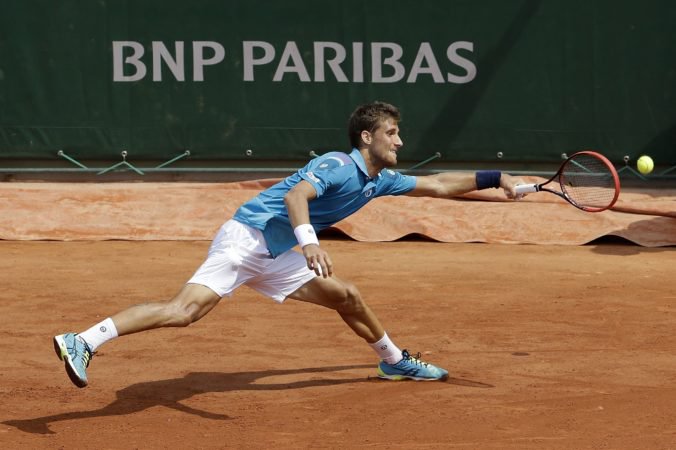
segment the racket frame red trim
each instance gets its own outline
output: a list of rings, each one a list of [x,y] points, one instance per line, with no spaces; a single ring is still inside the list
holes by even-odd
[[[568,157],[561,165],[555,175],[545,182],[541,184],[537,185],[537,191],[544,191],[556,194],[564,199],[577,208],[587,212],[601,212],[611,208],[615,204],[619,197],[620,189],[620,183],[619,176],[614,166],[606,157],[599,153],[591,150],[582,150],[584,151],[579,151]],[[564,168],[569,161],[580,154],[586,154],[595,157],[604,163],[607,167],[612,176],[615,189],[614,197],[608,205],[604,207],[595,207],[579,205],[570,198],[566,193],[560,178]],[[555,180],[558,182],[562,192],[560,192],[545,188],[544,186]]]

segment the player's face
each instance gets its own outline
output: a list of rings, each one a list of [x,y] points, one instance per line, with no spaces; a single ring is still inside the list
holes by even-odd
[[[378,166],[387,167],[397,166],[397,151],[404,145],[399,135],[399,128],[397,122],[392,119],[386,119],[380,123],[379,127],[372,133],[368,133],[369,145],[371,162]]]

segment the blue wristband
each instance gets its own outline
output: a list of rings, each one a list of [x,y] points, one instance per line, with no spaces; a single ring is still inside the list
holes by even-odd
[[[496,170],[484,170],[482,171],[477,171],[475,177],[476,185],[478,190],[489,188],[500,188],[501,172]]]

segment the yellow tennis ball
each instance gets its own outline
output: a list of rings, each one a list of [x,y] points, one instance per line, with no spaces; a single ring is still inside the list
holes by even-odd
[[[645,175],[651,173],[654,168],[654,163],[651,157],[642,154],[636,162],[637,168],[640,173]]]

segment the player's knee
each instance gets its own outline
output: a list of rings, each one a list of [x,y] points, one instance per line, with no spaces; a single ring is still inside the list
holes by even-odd
[[[168,312],[169,320],[168,326],[179,327],[186,327],[193,323],[197,318],[194,309],[187,305],[168,304],[167,307]]]
[[[358,314],[364,310],[364,302],[358,289],[353,284],[346,284],[340,303],[338,305],[337,310],[339,313],[353,315]]]

